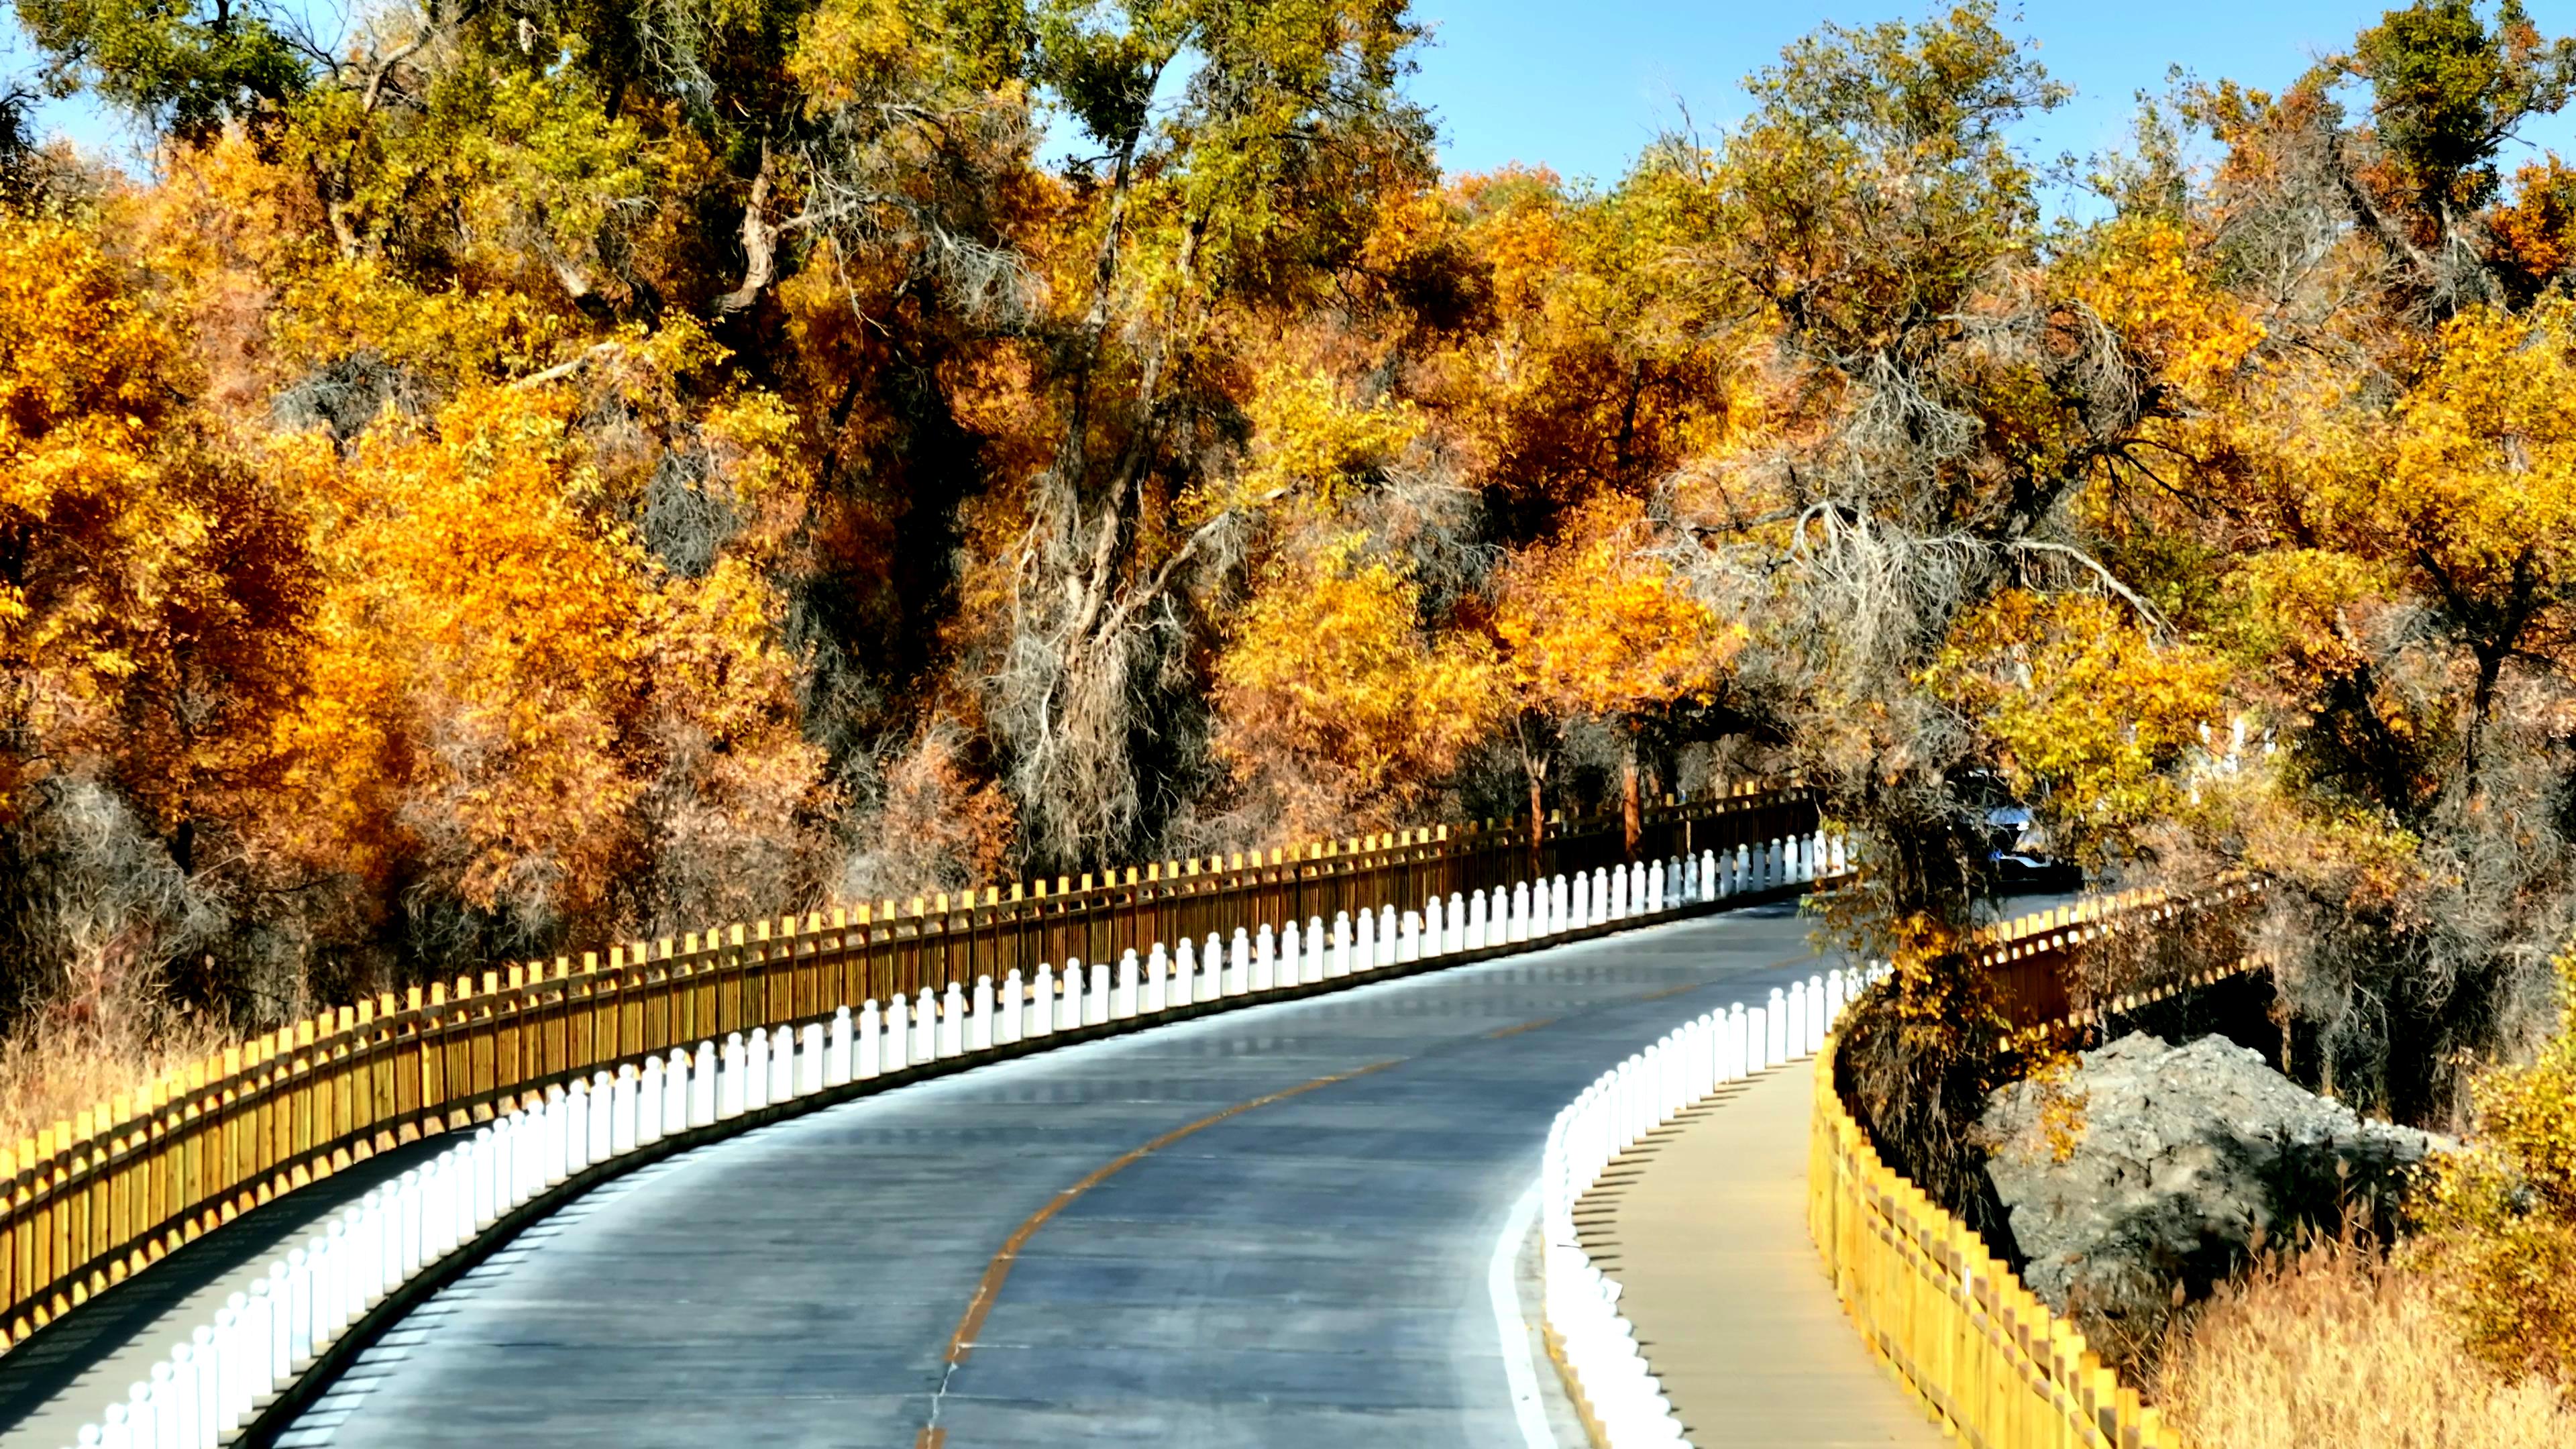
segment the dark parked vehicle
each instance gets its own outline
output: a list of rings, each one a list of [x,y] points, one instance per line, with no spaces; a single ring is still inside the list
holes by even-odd
[[[1992,806],[1987,813],[1989,848],[1987,863],[1989,889],[1999,893],[2035,891],[2073,891],[2081,888],[2084,878],[2080,867],[2048,855],[2044,833],[2038,829],[2029,808],[2018,804]]]

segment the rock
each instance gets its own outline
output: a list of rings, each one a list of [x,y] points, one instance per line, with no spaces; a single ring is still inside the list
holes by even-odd
[[[2023,1280],[2037,1296],[2073,1319],[2108,1362],[2133,1362],[2154,1345],[2179,1304],[2204,1294],[2264,1243],[2285,1244],[2302,1225],[2337,1230],[2353,1212],[2373,1228],[2385,1224],[2408,1168],[2441,1143],[2429,1133],[2359,1119],[2348,1107],[2306,1092],[2270,1068],[2257,1053],[2210,1035],[2180,1047],[2141,1033],[2081,1055],[2077,1066],[2052,1078],[2015,1083],[1991,1094],[1979,1124],[1989,1152],[1987,1169],[2025,1263]]]

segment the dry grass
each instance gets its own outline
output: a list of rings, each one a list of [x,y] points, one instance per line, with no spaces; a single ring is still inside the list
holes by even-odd
[[[2270,1260],[2194,1312],[2167,1348],[2156,1388],[2161,1408],[2189,1443],[2209,1449],[2544,1449],[2576,1443],[2576,1416],[2557,1385],[2535,1378],[2502,1383],[2472,1356],[2421,1276],[2385,1266],[2369,1251],[2329,1243]]]
[[[0,1144],[14,1146],[44,1127],[74,1119],[78,1112],[103,1106],[120,1094],[135,1093],[163,1071],[211,1055],[235,1039],[222,1024],[203,1015],[174,1010],[158,996],[139,989],[55,1003],[28,1015],[0,1046]]]

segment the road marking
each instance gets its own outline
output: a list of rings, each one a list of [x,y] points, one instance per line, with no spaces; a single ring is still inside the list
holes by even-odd
[[[1022,1248],[1046,1222],[1089,1190],[1150,1154],[1240,1114],[1325,1087],[1343,1083],[1399,1064],[1395,1058],[1348,1071],[1329,1075],[1244,1102],[1176,1128],[1120,1155],[1055,1195],[1018,1226],[991,1259],[947,1347],[942,1384],[932,1404],[933,1424],[924,1427],[916,1442],[916,1449],[942,1449],[946,1432],[935,1423],[939,1402],[958,1368],[964,1364]]]
[[[1399,1065],[1390,1059],[1255,1098],[1185,1125],[1125,1153],[1061,1191],[1019,1225],[992,1257],[947,1347],[942,1380],[933,1398],[929,1422],[916,1438],[915,1449],[945,1449],[945,1429],[937,1423],[940,1407],[959,1368],[966,1362],[1021,1249],[1048,1220],[1092,1188],[1154,1152],[1244,1112]],[[1558,1449],[1540,1406],[1525,1333],[1504,1332],[1505,1369],[1513,1391],[1516,1416],[1530,1449]],[[1524,1235],[1537,1208],[1535,1186],[1512,1211],[1521,1220],[1517,1232]],[[1662,999],[1721,983],[1712,979],[1664,989],[1629,1002]],[[1557,1022],[1552,1016],[1487,1033],[1488,1039],[1509,1037]],[[1770,970],[1815,958],[1812,953],[1765,964],[1754,970]],[[1513,1289],[1509,1257],[1498,1247],[1504,1289]],[[1521,1325],[1515,1289],[1507,1320],[1516,1331]],[[1587,1016],[1628,1003],[1604,1000],[1586,1011]],[[1498,1328],[1505,1323],[1506,1299],[1496,1298]],[[1507,1234],[1507,1242],[1517,1243],[1517,1235]]]
[[[1511,1208],[1489,1264],[1488,1285],[1501,1346],[1504,1369],[1516,1417],[1527,1449],[1558,1449],[1543,1406],[1529,1342],[1530,1326],[1524,1319],[1517,1286],[1517,1259],[1521,1243],[1528,1235],[1539,1206],[1539,1187],[1535,1182]]]

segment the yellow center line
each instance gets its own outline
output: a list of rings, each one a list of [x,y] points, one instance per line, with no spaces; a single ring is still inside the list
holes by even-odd
[[[948,1344],[944,1360],[951,1373],[967,1360],[990,1312],[1022,1249],[1038,1230],[1056,1214],[1096,1186],[1150,1154],[1240,1114],[1328,1086],[1346,1082],[1399,1064],[1393,1059],[1330,1075],[1243,1102],[1177,1128],[1120,1155],[1061,1191],[1021,1222],[994,1254]],[[916,1449],[943,1449],[945,1429],[925,1426],[916,1442]]]
[[[1345,1072],[1333,1074],[1250,1100],[1179,1127],[1122,1154],[1061,1191],[1021,1222],[994,1254],[948,1344],[944,1361],[951,1374],[969,1358],[984,1324],[1023,1247],[1046,1222],[1092,1188],[1150,1154],[1237,1115],[1309,1092],[1377,1072],[1399,1063],[1392,1059]],[[917,1438],[915,1449],[944,1449],[946,1433],[944,1427],[926,1426]],[[1559,1018],[1549,1016],[1488,1033],[1488,1038],[1505,1038],[1555,1023]],[[1660,1000],[1719,983],[1704,980],[1662,990],[1637,999]],[[1806,956],[1770,963],[1765,969],[1794,964]]]

